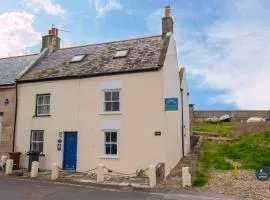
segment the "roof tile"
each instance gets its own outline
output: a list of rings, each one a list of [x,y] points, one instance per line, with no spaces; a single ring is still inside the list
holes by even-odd
[[[118,72],[129,72],[141,70],[145,70],[158,68],[160,64],[160,59],[164,45],[164,39],[160,36],[154,36],[142,38],[127,40],[104,43],[60,49],[52,53],[48,53],[42,60],[38,62],[20,79],[23,80],[30,80],[65,77],[80,76],[94,75]],[[117,49],[129,49],[129,53],[126,57],[118,58],[114,58]],[[80,62],[71,63],[70,61],[75,55],[79,55],[81,54],[87,54],[87,56]]]

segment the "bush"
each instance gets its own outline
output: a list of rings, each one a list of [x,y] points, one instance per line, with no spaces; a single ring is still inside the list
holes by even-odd
[[[205,185],[208,181],[208,175],[205,174],[207,173],[197,172],[196,173],[192,180],[192,185],[197,187],[201,187]]]

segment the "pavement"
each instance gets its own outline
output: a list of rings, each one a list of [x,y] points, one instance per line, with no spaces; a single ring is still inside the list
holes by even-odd
[[[245,198],[229,196],[225,196],[217,194],[210,193],[206,193],[191,191],[183,191],[177,192],[173,191],[169,191],[165,193],[152,193],[148,192],[128,191],[109,189],[105,189],[93,187],[81,186],[69,184],[57,183],[46,182],[37,180],[28,180],[9,178],[0,176],[0,199],[17,200],[77,200],[75,199],[84,200],[241,200]]]

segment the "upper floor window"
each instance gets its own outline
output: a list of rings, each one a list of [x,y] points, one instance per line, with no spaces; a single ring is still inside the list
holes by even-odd
[[[110,90],[108,91],[104,91],[104,112],[119,112],[120,110],[120,91],[118,90]]]
[[[50,113],[50,94],[39,94],[38,96],[37,94],[36,101],[36,115],[38,116],[49,115]]]

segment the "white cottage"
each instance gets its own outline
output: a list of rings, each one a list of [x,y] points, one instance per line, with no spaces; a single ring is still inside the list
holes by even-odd
[[[22,153],[22,167],[28,167],[27,151],[31,150],[40,151],[40,168],[50,169],[52,162],[58,162],[62,169],[85,171],[96,167],[100,162],[111,169],[125,173],[132,173],[139,169],[143,169],[161,162],[165,163],[166,175],[175,166],[182,156],[190,151],[189,132],[189,107],[187,86],[184,70],[179,71],[175,41],[173,33],[173,20],[170,14],[170,7],[165,7],[165,15],[162,19],[162,35],[110,42],[65,48],[60,48],[60,40],[57,29],[53,28],[43,39],[42,52],[36,62],[29,67],[17,82],[18,100],[16,131],[15,150]]]

